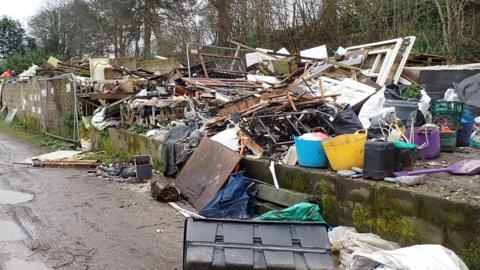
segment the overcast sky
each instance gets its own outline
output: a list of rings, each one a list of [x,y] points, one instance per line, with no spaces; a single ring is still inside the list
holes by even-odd
[[[48,0],[0,0],[0,17],[6,15],[21,22],[25,29],[27,27],[28,19],[38,11]]]

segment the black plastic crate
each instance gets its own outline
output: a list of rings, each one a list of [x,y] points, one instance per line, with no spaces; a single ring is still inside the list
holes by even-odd
[[[229,269],[233,270],[248,269],[296,269],[319,270],[334,269],[327,231],[327,224],[320,222],[276,222],[210,219],[195,219],[189,218],[185,220],[183,270]]]

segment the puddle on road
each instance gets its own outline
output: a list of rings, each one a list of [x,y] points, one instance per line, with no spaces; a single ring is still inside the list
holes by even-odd
[[[49,268],[42,263],[40,262],[32,262],[26,261],[19,259],[15,258],[6,262],[5,266],[5,270],[49,270]]]
[[[0,242],[3,241],[18,241],[24,239],[25,237],[21,229],[15,222],[11,221],[4,220],[0,220]]]
[[[32,194],[14,191],[6,190],[0,190],[0,204],[15,204],[27,202],[33,199],[33,195]]]

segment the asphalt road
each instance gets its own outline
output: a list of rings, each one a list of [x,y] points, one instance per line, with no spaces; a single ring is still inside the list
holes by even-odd
[[[113,182],[93,176],[89,176],[84,169],[48,168],[35,168],[13,163],[29,157],[45,153],[45,149],[38,149],[16,139],[0,129],[0,269],[11,270],[78,269],[116,269],[156,269],[160,270],[181,269],[183,230],[184,218],[169,206],[155,201],[149,196],[149,188],[148,184],[123,183]]]

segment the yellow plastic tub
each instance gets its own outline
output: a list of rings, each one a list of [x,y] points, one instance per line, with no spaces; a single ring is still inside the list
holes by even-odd
[[[353,134],[346,134],[335,137],[323,142],[323,147],[325,151],[331,167],[334,171],[350,169],[353,167],[363,168],[364,162],[364,146],[367,140],[367,130],[359,130]]]

